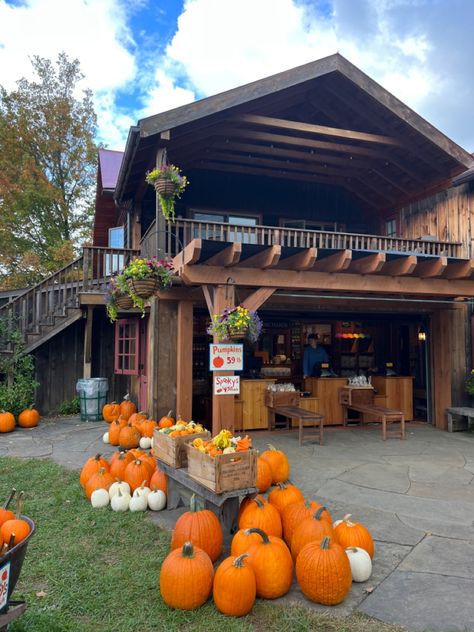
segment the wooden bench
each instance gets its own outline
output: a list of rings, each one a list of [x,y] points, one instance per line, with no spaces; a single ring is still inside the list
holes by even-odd
[[[258,491],[255,487],[236,490],[217,494],[205,487],[189,476],[186,468],[173,468],[157,458],[158,467],[168,476],[167,509],[175,509],[181,506],[189,506],[189,501],[192,494],[196,494],[203,502],[205,508],[213,511],[221,522],[225,541],[228,545],[232,537],[238,529],[238,514],[240,506],[240,497],[249,496],[253,497],[257,495]]]
[[[275,429],[275,415],[277,414],[282,416],[289,420],[294,420],[298,422],[299,426],[299,445],[303,445],[304,431],[307,427],[303,424],[310,423],[313,425],[311,429],[313,436],[318,436],[320,445],[323,445],[323,417],[321,414],[309,411],[296,406],[267,406],[269,423],[268,428],[271,431]],[[287,421],[287,427],[289,427],[289,423]]]
[[[448,425],[447,430],[450,432],[461,429],[462,430],[469,430],[474,424],[474,408],[466,407],[448,407],[446,411],[448,421]],[[462,428],[458,428],[456,422],[453,418],[453,416],[465,417],[467,423],[464,424]]]
[[[382,424],[382,438],[385,442],[387,436],[400,436],[400,439],[405,439],[405,421],[403,412],[371,404],[359,404],[353,403],[351,404],[341,403],[344,413],[343,425],[347,427],[347,422],[352,420],[348,418],[348,410],[350,409],[359,413],[359,422],[363,423],[363,415],[370,415],[377,418]],[[400,422],[400,428],[395,431],[387,431],[387,424],[390,424]]]

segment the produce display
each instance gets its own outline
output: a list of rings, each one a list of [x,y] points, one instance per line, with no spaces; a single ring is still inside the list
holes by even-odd
[[[167,435],[173,438],[181,436],[196,434],[204,432],[204,427],[200,424],[193,421],[187,422],[182,420],[178,420],[177,422],[169,426],[160,426],[159,432]]]
[[[248,436],[242,437],[234,437],[229,430],[224,429],[220,431],[218,435],[207,441],[201,438],[197,438],[190,444],[195,448],[214,457],[221,454],[226,454],[243,451],[251,450],[252,444],[251,440]]]

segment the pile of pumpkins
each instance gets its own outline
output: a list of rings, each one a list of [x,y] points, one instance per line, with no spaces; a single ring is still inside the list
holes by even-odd
[[[15,420],[15,416],[10,412],[0,411],[0,433],[5,433],[12,432],[17,425],[22,428],[29,428],[36,427],[40,420],[40,414],[35,408],[31,407],[22,411],[18,416],[17,423]]]
[[[31,528],[29,523],[21,517],[22,513],[22,503],[24,492],[17,493],[15,489],[13,489],[6,501],[0,509],[0,563],[3,556],[15,546],[21,542],[29,535]],[[16,500],[16,510],[14,513],[9,507],[13,500]]]
[[[171,411],[157,422],[153,419],[149,419],[146,413],[142,411],[138,412],[136,406],[130,399],[128,395],[126,395],[121,403],[114,402],[106,404],[103,408],[102,412],[104,420],[109,424],[108,430],[103,436],[104,443],[119,446],[124,449],[134,449],[139,447],[145,449],[152,447],[153,441],[153,435],[155,427],[164,428],[174,426],[175,421],[171,416]]]
[[[191,610],[203,605],[212,594],[217,610],[230,616],[243,616],[251,610],[256,598],[275,599],[283,596],[290,590],[294,573],[303,593],[312,601],[326,605],[335,605],[345,600],[353,581],[367,581],[371,575],[374,544],[371,535],[365,526],[349,520],[349,515],[334,523],[327,508],[313,500],[305,499],[303,493],[289,481],[290,467],[286,454],[270,445],[258,458],[257,486],[260,493],[256,498],[246,498],[241,504],[238,520],[239,529],[232,539],[230,555],[214,569],[214,563],[222,554],[223,533],[219,520],[213,512],[199,507],[195,498],[191,498],[190,509],[177,520],[172,536],[171,551],[162,564],[159,581],[162,598],[172,608]],[[262,494],[272,486],[267,501]]]

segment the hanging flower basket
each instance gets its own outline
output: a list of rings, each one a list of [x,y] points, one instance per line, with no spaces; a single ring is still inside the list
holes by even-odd
[[[225,308],[221,314],[214,314],[211,322],[207,330],[209,334],[217,338],[222,342],[242,340],[247,338],[252,342],[256,342],[262,331],[262,322],[257,313],[249,310],[241,306]]]
[[[144,299],[150,298],[160,287],[159,279],[155,278],[149,278],[147,279],[129,279],[128,282],[129,287],[132,293],[137,296]],[[129,301],[132,301],[131,297]]]
[[[116,297],[115,301],[118,308],[122,310],[128,310],[132,308],[133,307],[133,303],[132,298],[127,295],[121,295]]]
[[[186,176],[182,175],[180,169],[174,165],[170,165],[166,164],[147,173],[145,178],[147,183],[155,187],[160,205],[162,213],[166,220],[170,221],[174,221],[174,214],[175,198],[180,198],[189,183]]]
[[[179,186],[172,181],[161,175],[155,182],[154,184],[156,192],[164,198],[172,198],[179,193]]]
[[[248,335],[250,330],[246,329],[244,330],[233,332],[229,332],[225,341],[239,341],[245,339]]]

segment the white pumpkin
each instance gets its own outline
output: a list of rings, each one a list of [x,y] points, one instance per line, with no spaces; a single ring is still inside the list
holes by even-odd
[[[159,511],[163,510],[166,506],[166,494],[161,490],[155,488],[155,490],[150,492],[147,497],[148,507],[153,511]]]
[[[147,497],[144,495],[139,495],[135,496],[135,494],[131,499],[129,504],[129,508],[131,512],[140,511],[145,511],[147,508]]]
[[[119,489],[120,489],[122,493],[131,494],[131,490],[130,486],[127,482],[121,481],[116,481],[110,486],[109,491],[108,489],[110,498],[112,498],[117,494]]]
[[[102,437],[103,443],[108,444],[110,443],[109,436],[109,432],[105,432]]]
[[[92,507],[96,508],[100,508],[105,507],[109,504],[110,498],[108,491],[106,489],[100,488],[101,489],[94,490],[91,495],[91,503]]]
[[[140,448],[145,449],[149,449],[151,446],[151,438],[147,437],[141,437],[139,444]]]
[[[141,486],[135,489],[133,493],[133,497],[142,496],[144,496],[146,499],[148,495],[149,495],[151,491],[149,487],[145,486],[145,481],[144,481]]]
[[[345,549],[349,559],[352,575],[353,582],[364,582],[368,580],[372,573],[372,562],[369,554],[363,549],[359,547],[349,547]]]
[[[111,502],[111,507],[113,511],[120,512],[124,512],[128,510],[131,499],[131,495],[125,492],[123,494],[120,488],[119,488],[117,493],[112,497]]]

